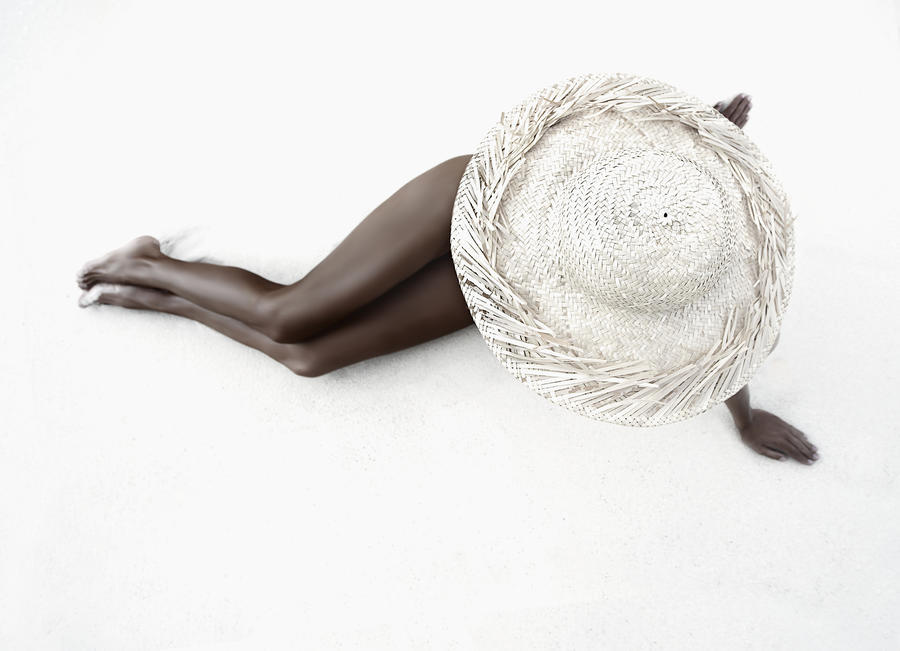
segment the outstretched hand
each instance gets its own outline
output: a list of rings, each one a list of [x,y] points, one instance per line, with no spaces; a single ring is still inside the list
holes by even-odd
[[[811,444],[803,433],[777,416],[767,411],[760,409],[752,409],[751,423],[740,430],[741,437],[745,444],[764,456],[784,461],[786,455],[791,457],[802,463],[811,464],[818,458],[817,447]]]

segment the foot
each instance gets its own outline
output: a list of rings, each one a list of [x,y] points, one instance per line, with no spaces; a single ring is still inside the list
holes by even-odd
[[[132,273],[137,265],[143,260],[162,257],[159,240],[150,236],[140,236],[121,247],[112,251],[101,257],[86,263],[79,271],[76,276],[76,283],[83,289],[88,289],[98,283],[122,284],[135,281]]]
[[[804,433],[770,412],[760,409],[752,409],[752,417],[749,425],[740,430],[742,440],[750,447],[760,454],[775,459],[782,460],[789,456],[802,463],[811,465],[818,457],[817,448],[809,442]]]
[[[737,126],[743,128],[747,121],[752,104],[749,96],[743,93],[737,95],[729,102],[722,100],[715,104],[714,108]]]
[[[134,309],[147,309],[164,311],[168,301],[172,300],[175,295],[163,290],[152,288],[125,284],[97,283],[83,293],[79,299],[79,306],[86,307],[96,304],[114,305]]]

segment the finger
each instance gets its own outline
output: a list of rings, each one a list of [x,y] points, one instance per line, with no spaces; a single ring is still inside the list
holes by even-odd
[[[798,439],[792,434],[788,434],[789,439],[794,446],[804,457],[802,461],[805,463],[813,461],[813,453]]]
[[[763,455],[783,462],[785,458],[783,454],[779,452],[766,447],[767,446],[760,446],[754,450]]]
[[[727,103],[726,110],[729,116],[733,116],[735,113],[741,98],[742,98],[742,94],[737,94]]]
[[[811,443],[805,434],[794,426],[790,426],[791,430],[794,434],[808,445],[809,445],[813,452],[817,452],[817,447]]]
[[[723,107],[723,103],[724,102],[720,101],[715,104],[713,108],[718,111],[722,113]]]
[[[813,447],[802,433],[794,427],[790,427],[788,433],[791,438],[798,444],[798,446],[810,453],[814,452]]]
[[[804,443],[810,449],[813,454],[817,454],[817,446],[811,443],[805,434],[801,431],[792,425],[788,425],[789,428],[794,437],[798,439]]]
[[[723,111],[723,115],[730,120],[731,120],[734,114],[736,107],[738,98],[736,96],[726,105]]]
[[[813,459],[817,456],[815,451],[809,443],[795,432],[791,431],[789,435],[791,439],[794,443],[808,458]]]
[[[737,122],[744,118],[748,114],[750,106],[749,99],[747,96],[743,95],[736,100],[733,116]]]
[[[798,448],[788,435],[785,432],[783,440],[779,442],[778,447],[783,449],[790,456],[799,462],[804,464],[811,461],[802,450]]]

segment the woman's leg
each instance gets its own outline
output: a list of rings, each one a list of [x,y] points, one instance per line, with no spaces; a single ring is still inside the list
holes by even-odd
[[[302,279],[288,286],[275,283],[251,272],[235,267],[177,260],[161,254],[154,239],[144,236],[86,265],[79,274],[78,283],[85,289],[99,282],[148,286],[172,292],[206,309],[235,318],[283,343],[303,340],[321,331],[384,293],[436,258],[449,251],[450,218],[457,188],[470,154],[449,159],[408,182],[374,210],[324,259]]]
[[[279,343],[239,320],[204,308],[178,295],[151,288],[129,285],[118,286],[116,291],[105,291],[99,295],[99,302],[131,308],[161,311],[193,319],[231,338],[265,353],[300,375],[312,377],[367,359],[399,350],[439,337],[471,324],[471,317],[458,283],[450,254],[443,254],[385,293],[326,330],[297,343]]]

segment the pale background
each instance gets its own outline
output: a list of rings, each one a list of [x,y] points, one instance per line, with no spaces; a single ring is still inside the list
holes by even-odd
[[[0,5],[0,205],[3,290],[0,462],[0,648],[5,650],[512,649],[892,649],[900,646],[900,454],[898,397],[898,72],[898,7],[890,2],[530,2],[362,3],[4,0]],[[82,263],[135,236],[196,226],[191,246],[287,283],[308,270],[372,209],[407,180],[448,157],[470,152],[501,112],[535,89],[590,70],[636,72],[664,79],[711,102],[746,90],[756,103],[746,130],[771,159],[798,211],[796,286],[778,347],[751,382],[753,400],[803,429],[822,453],[815,467],[766,459],[741,444],[724,405],[670,427],[635,429],[589,421],[544,401],[506,374],[472,327],[420,347],[309,380],[205,327],[176,317],[107,307],[79,310],[74,275]]]

